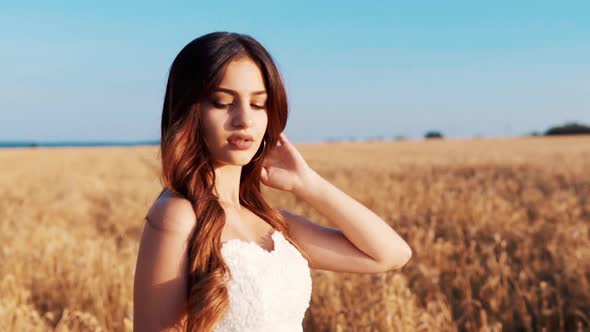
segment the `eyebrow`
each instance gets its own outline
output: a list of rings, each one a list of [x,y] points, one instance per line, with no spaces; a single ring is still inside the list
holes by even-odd
[[[213,88],[213,92],[224,92],[229,94],[236,95],[238,94],[237,91],[225,88],[219,87],[214,89]],[[260,90],[262,91],[255,91],[250,94],[252,95],[259,95],[266,94],[268,93],[264,90]]]

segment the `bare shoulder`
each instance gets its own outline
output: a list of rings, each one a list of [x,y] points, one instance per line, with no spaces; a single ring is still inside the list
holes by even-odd
[[[196,217],[191,202],[184,198],[166,191],[166,192],[156,199],[150,208],[146,216],[146,221],[153,227],[162,231],[178,233],[189,233],[193,229],[196,222]]]
[[[134,331],[173,331],[185,318],[185,308],[188,285],[188,253],[190,245],[189,239],[195,224],[195,216],[190,202],[182,197],[174,196],[165,192],[153,202],[146,216],[139,246],[134,277],[133,296]]]

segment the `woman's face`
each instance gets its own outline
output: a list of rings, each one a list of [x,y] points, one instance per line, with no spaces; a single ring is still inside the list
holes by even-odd
[[[262,74],[257,64],[249,58],[242,58],[233,61],[228,64],[221,82],[208,98],[201,103],[201,116],[206,144],[211,156],[216,164],[246,165],[251,161],[260,145],[266,130],[268,120],[266,108],[267,95]],[[234,141],[229,137],[233,134],[242,134],[251,136],[252,142],[248,144],[241,144],[240,140]]]

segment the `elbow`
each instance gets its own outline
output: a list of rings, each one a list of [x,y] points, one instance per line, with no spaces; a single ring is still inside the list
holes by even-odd
[[[397,249],[393,255],[387,260],[383,264],[383,272],[394,270],[398,270],[405,266],[412,256],[412,251],[410,247],[406,245],[403,249]]]
[[[405,250],[404,257],[400,266],[398,267],[400,268],[404,266],[411,258],[413,253],[412,252],[411,248],[408,245]]]

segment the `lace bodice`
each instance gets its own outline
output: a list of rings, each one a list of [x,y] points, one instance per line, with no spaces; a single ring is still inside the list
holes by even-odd
[[[221,253],[231,272],[232,278],[228,280],[229,302],[228,310],[214,328],[213,332],[250,331],[262,332],[267,331],[302,331],[302,321],[311,299],[312,282],[308,262],[294,246],[284,238],[280,231],[275,230],[272,235],[274,246],[273,251],[268,251],[254,242],[248,242],[238,239],[228,240],[222,243]]]

